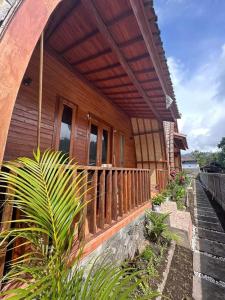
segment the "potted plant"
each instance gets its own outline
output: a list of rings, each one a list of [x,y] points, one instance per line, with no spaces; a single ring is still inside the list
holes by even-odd
[[[163,191],[162,194],[165,200],[165,202],[168,202],[170,199],[171,198],[171,194],[169,189],[167,189]]]
[[[160,211],[161,204],[164,202],[164,198],[162,194],[159,194],[155,195],[152,199],[152,210],[158,212]]]

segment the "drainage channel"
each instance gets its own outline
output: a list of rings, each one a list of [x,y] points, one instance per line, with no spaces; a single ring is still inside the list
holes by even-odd
[[[209,197],[202,186],[199,181],[196,181],[196,193],[194,201],[194,213],[193,236],[192,242],[193,258],[193,267],[194,271],[193,282],[193,298],[196,300],[225,300],[225,235],[224,230]]]

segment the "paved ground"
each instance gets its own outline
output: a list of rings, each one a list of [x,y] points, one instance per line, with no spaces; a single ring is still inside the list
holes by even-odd
[[[193,266],[194,270],[193,285],[193,298],[196,300],[225,300],[225,233],[215,210],[215,207],[208,197],[200,183],[197,180],[196,185],[196,196],[194,202],[194,218],[195,232],[194,241]]]

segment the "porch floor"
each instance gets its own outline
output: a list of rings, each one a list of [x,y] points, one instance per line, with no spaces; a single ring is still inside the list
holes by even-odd
[[[193,267],[194,271],[193,282],[193,296],[195,300],[209,300],[213,299],[217,300],[224,299],[225,291],[225,233],[215,208],[214,204],[203,188],[200,182],[196,180],[196,196],[194,200],[194,217],[195,233],[193,241]]]

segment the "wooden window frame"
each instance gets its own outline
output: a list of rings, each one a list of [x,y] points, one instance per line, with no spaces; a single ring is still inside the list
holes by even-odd
[[[97,143],[97,149],[96,166],[101,166],[102,164],[102,140],[103,130],[109,131],[108,132],[109,136],[108,137],[107,156],[107,160],[106,164],[112,164],[112,153],[113,151],[112,146],[113,144],[112,143],[113,127],[109,124],[103,120],[89,113],[89,125],[88,142],[87,161],[87,165],[89,165],[90,144],[90,139],[91,127],[92,123],[93,125],[97,126],[98,130]]]
[[[55,150],[59,150],[61,128],[61,126],[63,111],[65,105],[71,108],[72,110],[72,116],[71,131],[70,144],[69,157],[71,158],[73,157],[75,140],[76,120],[77,113],[78,107],[75,103],[63,97],[59,96],[57,100],[57,106],[55,116],[55,122],[54,131],[55,135],[54,140],[55,140],[55,144],[54,146]]]

